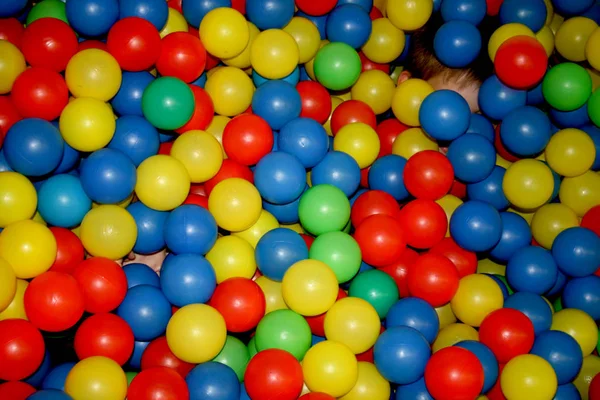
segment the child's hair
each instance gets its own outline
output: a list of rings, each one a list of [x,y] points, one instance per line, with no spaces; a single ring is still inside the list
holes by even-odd
[[[410,38],[408,56],[404,66],[407,71],[411,73],[412,77],[427,80],[439,75],[443,75],[444,80],[454,79],[460,87],[466,87],[476,83],[481,83],[493,73],[493,64],[488,56],[487,45],[492,34],[497,26],[495,18],[486,16],[478,27],[482,37],[482,47],[478,56],[473,62],[466,67],[462,68],[451,68],[446,66],[439,61],[435,54],[434,47],[434,38],[437,31],[444,22],[438,14],[434,14],[425,26],[413,32]]]

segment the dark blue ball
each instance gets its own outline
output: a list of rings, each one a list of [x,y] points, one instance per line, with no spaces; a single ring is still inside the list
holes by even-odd
[[[496,153],[494,145],[488,140],[482,136],[477,134],[464,134],[452,142],[448,148],[447,156],[453,167],[456,178],[466,183],[474,183],[482,181],[491,174],[496,164]]]
[[[488,117],[493,120],[502,120],[513,110],[526,105],[527,101],[527,91],[512,89],[502,83],[495,74],[484,81],[480,88],[479,95],[479,103],[481,111]]]
[[[71,369],[75,366],[76,362],[66,362],[68,363],[63,363],[56,366],[47,374],[42,383],[42,389],[47,390],[49,389],[64,390],[64,386],[66,378]]]
[[[278,137],[278,150],[296,156],[305,168],[311,168],[318,164],[328,153],[329,145],[328,135],[324,127],[315,120],[308,118],[299,117],[289,122],[281,128]]]
[[[586,228],[578,227],[573,227],[565,230],[558,234],[552,245],[552,253],[559,268],[565,275],[573,277],[582,277],[590,275],[594,273],[600,264],[600,237],[590,230]]]
[[[365,11],[368,13],[370,12],[373,6],[373,0],[338,0],[337,5],[336,3],[336,8],[339,7],[346,5],[350,5],[350,4],[359,6]]]
[[[246,15],[249,21],[261,30],[272,29],[280,29],[287,25],[294,16],[295,8],[295,4],[293,0],[246,0]]]
[[[550,329],[552,322],[552,311],[551,307],[546,300],[539,295],[533,293],[522,291],[520,292],[516,292],[509,296],[504,303],[504,307],[519,310],[529,318],[533,324],[535,335],[538,335]]]
[[[205,255],[211,249],[217,240],[218,232],[218,228],[215,220],[211,213],[206,209],[200,206],[191,204],[176,207],[168,216],[164,224],[164,236],[167,247],[174,253],[179,254],[188,253]]]
[[[432,396],[429,393],[425,384],[424,378],[421,378],[415,382],[409,384],[403,385],[399,385],[396,390],[395,400],[405,400],[409,399],[414,400],[434,400]]]
[[[358,5],[352,4],[349,4],[336,7],[329,15],[326,28],[327,34],[327,39],[331,42],[342,42],[347,44],[354,48],[360,48],[366,43],[370,36],[372,23],[368,12]]]
[[[419,112],[419,118],[422,128],[428,135],[437,140],[448,141],[452,141],[465,133],[469,127],[471,116],[470,108],[467,102],[461,95],[454,91],[445,89],[435,91],[426,97],[422,103]]]
[[[439,318],[434,308],[425,301],[419,298],[413,297],[398,300],[389,310],[386,316],[386,328],[390,328],[400,326],[405,326],[413,328],[421,333],[429,343],[433,343],[439,331]]]
[[[481,50],[482,44],[481,34],[475,25],[466,21],[453,20],[446,23],[439,28],[434,37],[434,50],[437,57],[445,66],[452,68],[464,68],[473,62],[478,56]]]
[[[495,166],[491,174],[486,178],[480,182],[469,184],[467,186],[467,195],[470,200],[476,200],[488,203],[490,204],[500,211],[507,209],[510,204],[503,192],[502,186],[502,182],[506,171],[503,167]]]
[[[69,395],[63,391],[52,389],[47,390],[41,390],[34,393],[27,398],[27,400],[73,400],[73,398]]]
[[[369,171],[368,176],[370,189],[383,191],[389,194],[398,201],[408,198],[409,194],[404,183],[403,174],[407,161],[406,159],[400,156],[391,154],[380,158],[374,162]]]
[[[134,341],[134,347],[133,352],[130,358],[127,363],[131,367],[135,369],[141,369],[141,358],[145,350],[151,342]]]
[[[144,118],[139,116],[130,115],[118,118],[116,122],[116,129],[113,137],[107,147],[113,149],[118,150],[128,156],[136,167],[149,157],[157,154],[160,146],[160,141],[159,134],[155,127]]]
[[[163,293],[159,288],[148,285],[139,285],[129,289],[123,301],[117,309],[116,314],[125,320],[132,330],[136,341],[150,341],[164,334],[171,315],[171,305]]]
[[[551,135],[551,125],[550,120],[544,112],[537,108],[530,106],[526,106],[514,110],[507,115],[502,122],[500,129],[500,137],[507,150],[518,156],[534,156],[543,151],[550,139]]]
[[[194,367],[187,375],[185,379],[190,393],[190,400],[240,400],[240,385],[237,377],[234,371],[229,366],[216,362],[207,362]]]
[[[181,1],[183,15],[189,24],[196,28],[198,28],[202,20],[207,13],[216,8],[223,7],[231,7],[232,3],[231,0],[183,0]]]
[[[485,17],[487,9],[485,1],[477,0],[445,0],[441,2],[441,7],[440,9],[442,17],[445,21],[453,21],[457,20],[470,22],[471,24],[478,25]]]
[[[588,124],[580,128],[588,134],[594,143],[596,151],[596,155],[594,163],[591,168],[592,170],[596,171],[600,170],[600,128],[599,128],[592,124]]]
[[[66,1],[66,16],[70,26],[81,35],[89,37],[98,37],[106,34],[119,17],[119,4],[117,0],[80,0],[76,1]]]
[[[575,278],[566,283],[562,296],[563,304],[565,308],[574,308],[579,309],[585,312],[595,320],[600,320],[600,277],[593,275],[579,278]]]
[[[335,186],[342,190],[346,196],[352,196],[356,191],[360,184],[360,168],[356,160],[346,153],[337,151],[331,151],[311,170],[311,180],[313,185],[328,184]]]
[[[128,289],[140,285],[149,285],[157,287],[160,287],[160,280],[158,274],[149,267],[148,265],[139,263],[133,263],[124,265],[123,270],[126,276],[128,285]]]
[[[549,330],[538,335],[530,352],[543,358],[550,363],[557,375],[558,384],[561,385],[571,382],[578,374],[583,362],[583,356],[578,342],[568,334],[561,331]]]
[[[80,159],[80,153],[65,142],[64,143],[63,150],[63,154],[60,162],[57,168],[52,172],[55,174],[65,173],[73,170],[77,165]]]
[[[585,125],[590,123],[590,119],[588,113],[587,103],[581,107],[572,111],[561,111],[550,107],[550,115],[553,121],[558,127],[563,128],[579,128]]]
[[[466,133],[478,134],[485,137],[493,143],[494,141],[494,127],[490,121],[484,116],[480,114],[474,113],[471,116],[468,129],[467,129]]]
[[[572,383],[566,383],[568,384],[559,385],[555,394],[553,400],[581,400],[581,396],[575,385]]]
[[[257,265],[262,274],[268,278],[277,281],[281,281],[285,273],[294,263],[308,258],[308,249],[306,243],[302,237],[296,232],[286,228],[277,228],[266,233],[258,242],[255,251],[255,256]]]
[[[180,307],[195,303],[206,303],[211,297],[217,285],[216,279],[216,275],[210,263],[202,256],[198,254],[170,254],[166,257],[161,270],[160,281],[162,291],[171,304]]]
[[[80,171],[80,177],[83,188],[88,196],[94,201],[101,204],[115,204],[123,201],[129,197],[134,190],[137,178],[136,172],[136,168],[131,159],[120,151],[108,148],[103,148],[92,153],[85,161],[82,165]]]
[[[502,263],[506,263],[518,250],[531,244],[532,236],[530,228],[526,220],[521,216],[512,212],[502,212],[500,215],[502,223],[502,232],[500,240],[490,251],[490,256],[494,259]]]
[[[274,204],[287,204],[299,198],[306,186],[306,172],[304,167],[298,159],[293,155],[279,151],[270,153],[263,157],[258,163],[254,172],[254,183],[259,192],[264,200]]]
[[[147,86],[156,78],[147,71],[133,72],[124,71],[122,75],[122,82],[118,92],[111,101],[111,105],[116,113],[121,116],[128,115],[144,116],[142,109],[142,95]]]
[[[556,13],[562,16],[568,17],[581,14],[590,8],[594,4],[595,0],[552,0],[553,5]]]
[[[134,219],[137,227],[137,236],[133,251],[139,254],[152,254],[164,249],[166,245],[164,237],[164,231],[165,223],[170,213],[167,212],[155,210],[148,207],[141,202],[134,202],[127,207],[127,210]]]
[[[274,216],[280,224],[293,224],[299,222],[299,206],[301,195],[299,198],[290,203],[284,204],[273,204],[263,200],[263,208]],[[305,191],[310,187],[306,184]]]
[[[297,16],[309,19],[310,21],[314,23],[318,30],[319,31],[321,40],[325,40],[327,37],[326,29],[328,18],[328,14],[321,16],[315,16],[309,15],[299,10],[296,14]],[[302,80],[307,80],[306,78]]]
[[[153,24],[158,29],[156,30],[161,31],[167,22],[168,14],[168,4],[163,0],[119,0],[119,15],[120,19],[128,17],[139,17],[147,20]]]
[[[300,68],[296,67],[290,74],[278,80],[284,81],[294,86],[300,81]],[[252,72],[252,79],[254,83],[257,88],[265,83],[271,80],[263,77],[254,70]]]
[[[502,220],[498,211],[492,205],[478,201],[467,201],[459,206],[454,212],[450,220],[450,234],[459,246],[469,251],[479,252],[491,250],[500,240],[502,233]]]
[[[252,109],[255,114],[263,118],[269,125],[273,129],[278,131],[286,124],[290,121],[300,116],[302,104],[301,98],[295,87],[285,81],[277,80],[272,80],[260,86],[254,93],[252,101]]]
[[[530,28],[533,32],[537,32],[544,27],[547,15],[547,9],[544,0],[529,0],[525,1],[521,0],[504,0],[499,11],[499,16],[501,24],[516,23],[522,24]]]
[[[484,381],[482,393],[487,393],[495,384],[499,374],[499,368],[497,360],[492,351],[484,344],[478,341],[470,340],[465,340],[456,344],[456,346],[469,350],[476,356],[482,365],[484,373]]]
[[[512,288],[516,291],[524,291],[541,295],[552,289],[557,280],[558,268],[549,250],[536,246],[526,246],[515,252],[509,260],[506,269],[506,277]]]

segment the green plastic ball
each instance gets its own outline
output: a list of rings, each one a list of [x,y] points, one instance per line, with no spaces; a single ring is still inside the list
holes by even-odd
[[[257,327],[255,336],[256,340],[256,347],[258,351],[274,348],[284,350],[290,353],[298,360],[302,360],[304,356],[310,347],[312,337],[310,328],[304,317],[291,310],[284,309],[274,311],[266,315],[259,323]]]
[[[588,100],[592,92],[592,79],[588,72],[580,65],[573,63],[562,63],[548,70],[542,84],[542,90],[544,98],[552,107],[561,111],[573,111],[583,106]]]
[[[596,126],[600,126],[600,89],[596,89],[590,97],[588,101],[588,114],[591,120]]]
[[[236,338],[228,335],[224,346],[220,353],[212,360],[221,363],[230,367],[236,374],[240,382],[243,382],[245,370],[250,358],[249,350],[243,342]]]
[[[159,129],[168,130],[174,130],[179,128],[186,124],[190,119],[194,111],[195,103],[194,96],[192,91],[185,82],[177,78],[171,77],[161,77],[153,81],[145,90],[142,97],[142,110],[145,117],[152,125]]]
[[[258,352],[258,351],[256,347],[256,340],[254,335],[250,340],[247,346],[247,348],[249,356],[250,359],[255,356]]]
[[[343,232],[328,232],[317,237],[312,244],[309,251],[309,256],[311,259],[320,260],[329,266],[334,272],[339,283],[343,283],[348,281],[354,277],[360,268],[362,255],[358,244],[353,237]]]
[[[331,90],[343,90],[352,86],[358,79],[361,73],[361,60],[356,50],[347,44],[342,42],[334,42],[326,45],[319,50],[315,58],[314,65],[314,70],[316,78],[322,85]]]
[[[348,294],[352,297],[357,297],[367,301],[374,307],[381,319],[385,318],[390,308],[399,298],[398,288],[393,278],[385,272],[374,269],[359,273],[351,282]]]
[[[137,376],[137,372],[128,371],[126,372],[125,373],[127,380],[128,387],[130,385],[133,379]]]
[[[59,0],[44,0],[39,2],[32,8],[27,16],[26,23],[28,25],[37,20],[43,18],[54,18],[59,19],[63,21],[68,24],[68,21],[66,15],[66,7],[65,3]]]
[[[299,217],[301,225],[310,233],[316,236],[329,232],[340,231],[345,227],[349,220],[351,210],[349,201],[345,194],[338,188],[334,186],[326,184],[323,184],[314,186],[306,191],[302,196],[299,203]]]

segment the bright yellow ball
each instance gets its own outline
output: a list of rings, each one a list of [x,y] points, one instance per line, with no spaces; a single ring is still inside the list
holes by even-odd
[[[394,114],[399,121],[410,126],[420,126],[419,115],[420,106],[426,97],[434,91],[433,87],[426,81],[419,79],[408,79],[398,85],[392,101],[392,109]]]
[[[417,153],[426,150],[431,150],[438,151],[439,147],[436,141],[427,136],[421,128],[410,128],[398,135],[394,141],[392,147],[392,154],[398,155],[408,159]]]
[[[581,369],[576,377],[573,382],[580,394],[582,400],[596,400],[596,398],[589,397],[589,387],[593,379],[596,375],[600,374],[600,357],[593,355],[589,355],[584,357]]]
[[[293,17],[291,21],[282,29],[291,35],[297,44],[299,51],[299,63],[303,64],[314,58],[318,50],[319,50],[321,41],[318,29],[314,23],[308,19],[303,17]]]
[[[60,131],[65,141],[72,147],[77,150],[85,152],[92,152],[100,149],[106,146],[113,138],[116,127],[115,117],[111,108],[108,104],[98,99],[81,97],[70,101],[62,111],[59,122]]]
[[[331,96],[332,111],[331,112],[328,118],[328,119],[323,125],[327,132],[329,136],[333,136],[333,134],[331,128],[331,117],[333,113],[338,106],[344,102],[344,100],[339,97],[335,96]]]
[[[586,44],[594,31],[598,28],[596,22],[591,19],[583,17],[573,17],[565,21],[556,32],[555,41],[556,50],[566,59],[575,62],[581,62],[586,60]]]
[[[448,194],[437,200],[436,199],[436,203],[440,205],[443,209],[449,222],[454,212],[463,202],[463,201],[454,195]],[[449,225],[446,233],[446,237],[450,237]]]
[[[223,160],[223,151],[219,142],[214,136],[204,131],[198,130],[193,130],[180,135],[174,142],[170,154],[184,165],[189,175],[191,182],[196,183],[202,183],[214,177],[218,172],[221,167]]]
[[[248,228],[244,230],[232,233],[232,235],[236,236],[245,240],[254,248],[256,248],[256,246],[261,237],[265,235],[268,232],[279,227],[280,226],[276,218],[272,214],[264,209],[260,211],[260,215],[257,221],[253,225]]]
[[[339,398],[341,400],[389,400],[391,391],[390,384],[378,371],[374,364],[362,361],[364,362],[358,362],[358,377],[356,383],[349,393]]]
[[[499,286],[493,279],[486,275],[480,274],[471,274],[460,279],[459,286],[457,291],[451,302],[452,311],[457,318],[464,323],[474,327],[479,327],[484,318],[490,313],[503,307],[504,300],[502,292]]]
[[[188,32],[188,25],[186,20],[184,16],[178,11],[173,8],[169,7],[168,12],[168,16],[166,24],[160,32],[160,37],[163,38],[171,33],[178,32]]]
[[[252,44],[260,32],[258,28],[255,25],[248,21],[249,36],[249,40],[248,44],[242,52],[238,55],[234,57],[222,60],[225,65],[242,69],[245,69],[251,66],[251,50]]]
[[[285,302],[283,298],[282,291],[282,283],[274,281],[264,276],[261,276],[254,281],[259,285],[265,297],[266,305],[265,314],[278,310],[283,309],[289,309]]]
[[[536,39],[541,43],[545,50],[548,57],[552,56],[555,46],[555,38],[554,34],[549,26],[544,26],[541,30],[536,33]]]
[[[127,210],[115,205],[102,205],[88,212],[81,223],[80,237],[83,245],[87,252],[94,256],[107,258],[113,260],[117,260],[121,259],[130,253],[134,247],[137,236],[137,226],[135,220]]]
[[[466,340],[472,340],[479,341],[479,336],[477,331],[472,326],[461,323],[453,323],[440,330],[437,337],[432,346],[432,351],[436,352],[444,348],[452,346],[459,342]]]
[[[439,319],[439,328],[442,329],[449,325],[457,322],[456,316],[453,313],[450,302],[446,305],[436,308],[435,309]]]
[[[328,394],[334,397],[340,397],[348,393],[355,385],[358,379],[358,363],[355,356],[348,347],[340,343],[329,340],[325,340],[315,345],[309,349],[304,358],[302,364],[302,368],[305,382],[308,388],[313,392],[320,392]]]
[[[206,131],[215,137],[221,146],[222,150],[223,159],[227,159],[227,156],[223,148],[222,141],[222,137],[224,129],[227,124],[231,119],[228,117],[219,115],[215,115],[209,125],[206,129]]]
[[[221,283],[227,279],[235,277],[241,277],[249,279],[253,277],[257,268],[255,260],[253,247],[245,240],[236,236],[221,236],[216,242],[209,252],[206,255],[206,259],[211,263],[216,275],[217,283]]]
[[[573,128],[570,128],[561,130],[553,135],[548,144],[545,151],[546,160],[551,169],[560,175],[567,177],[573,177],[581,175],[591,168],[595,160],[596,154],[595,146],[593,141],[588,134],[581,130]]]
[[[17,279],[14,271],[10,265],[4,259],[0,258],[0,313],[7,309],[13,300],[15,296],[17,287]]]
[[[562,203],[570,208],[576,213],[578,217],[583,217],[588,210],[593,207],[600,204],[600,174],[590,171],[588,171],[583,174],[572,178],[564,178],[560,186],[559,194],[559,198]]]
[[[386,9],[388,18],[399,29],[410,31],[421,28],[429,19],[433,11],[433,1],[427,0],[388,0]]]
[[[554,179],[551,171],[543,162],[531,159],[522,159],[512,164],[507,170],[504,176],[502,187],[505,195],[510,203],[514,206],[524,210],[532,210],[541,206],[549,200],[554,190]]]
[[[327,339],[344,344],[355,354],[359,354],[364,352],[371,348],[375,343],[380,334],[381,322],[376,310],[371,304],[360,298],[350,297],[337,300],[327,313],[325,317],[324,328]]]
[[[351,89],[351,95],[353,100],[358,100],[365,103],[377,114],[381,114],[390,109],[395,91],[396,87],[393,80],[385,72],[378,70],[370,70],[362,73],[357,81]]]
[[[12,223],[31,218],[35,213],[37,206],[37,193],[32,183],[24,176],[15,172],[6,171],[0,173],[0,228],[3,228]]]
[[[125,373],[119,365],[113,360],[109,358],[101,356],[91,356],[80,361],[71,369],[66,378],[64,391],[75,400],[94,400],[117,399],[124,399],[127,393],[127,379]]]
[[[590,65],[597,70],[600,71],[600,28],[596,28],[589,37],[585,49],[585,56]]]
[[[26,62],[24,57],[20,50],[12,43],[6,40],[0,40],[0,95],[10,93],[15,80],[26,68]]]
[[[31,220],[23,220],[9,225],[0,233],[0,258],[3,258],[12,268],[17,278],[24,279],[31,279],[45,272],[51,267],[55,260],[57,252],[57,244],[54,236],[50,230],[45,226]]]
[[[291,74],[298,65],[299,59],[299,48],[293,37],[288,33],[280,29],[268,29],[258,34],[251,46],[251,63],[254,70],[261,76],[267,79],[281,79]]]
[[[245,72],[238,68],[232,67],[221,67],[209,76],[205,85],[205,89],[213,101],[215,112],[220,115],[231,117],[240,114],[246,110],[251,104],[254,91],[254,86],[252,80]]]
[[[539,356],[531,354],[526,354],[517,356],[509,361],[504,368],[500,377],[500,383],[502,392],[507,399],[516,400],[547,399],[549,400],[553,398],[557,389],[557,377],[555,372],[551,365],[546,360]]]
[[[16,282],[16,289],[12,300],[8,306],[0,313],[0,321],[8,319],[21,319],[28,320],[25,310],[24,301],[24,295],[27,288],[29,284],[27,280],[17,279]]]
[[[477,269],[477,274],[491,274],[504,276],[506,267],[505,265],[499,264],[488,258],[485,258],[478,260]]]
[[[393,61],[401,55],[406,44],[406,36],[403,30],[398,28],[387,18],[378,18],[372,22],[372,31],[370,37],[361,49],[368,59],[378,63],[389,63]]]
[[[173,157],[165,155],[156,155],[145,160],[138,166],[137,173],[137,180],[135,192],[140,201],[150,208],[160,211],[168,211],[177,207],[183,203],[189,194],[190,186],[190,178],[186,168],[183,163]]]
[[[488,54],[491,60],[494,61],[496,53],[499,47],[507,40],[513,37],[518,36],[524,36],[535,37],[534,33],[531,29],[524,25],[519,23],[509,23],[501,26],[492,34],[488,43]]]
[[[65,79],[70,92],[75,97],[85,97],[94,98],[106,102],[115,96],[120,87],[122,79],[122,74],[120,66],[114,57],[108,52],[98,49],[86,49],[75,54],[70,60],[67,65],[65,73]]]
[[[296,262],[285,273],[282,282],[282,292],[284,300],[290,309],[304,316],[314,316],[322,314],[329,310],[335,302],[337,297],[339,287],[335,274],[324,262],[307,259]]]
[[[333,146],[335,151],[340,151],[348,154],[356,160],[361,169],[368,167],[376,160],[380,149],[380,143],[378,135],[373,128],[366,124],[362,123],[352,123],[344,126],[338,131],[334,138]]]
[[[209,209],[216,221],[219,227],[226,230],[235,232],[242,231],[249,228],[259,219],[262,208],[262,201],[259,192],[252,184],[245,180],[240,178],[231,178],[222,181],[214,187],[209,196]]]
[[[565,205],[560,203],[551,203],[540,207],[534,214],[531,224],[531,231],[535,240],[546,249],[551,249],[552,244],[557,235],[564,230],[573,227],[579,226],[579,220],[575,212]]]
[[[598,328],[590,315],[578,309],[564,309],[555,313],[552,321],[551,330],[556,330],[564,332],[568,334],[575,339],[580,346],[584,356],[590,355],[597,345],[598,341]]]
[[[316,76],[314,72],[314,63],[316,56],[315,56],[304,64],[304,65],[306,72],[313,81],[317,81]],[[323,48],[326,45],[330,43],[328,40],[321,40],[319,47],[319,49]]]
[[[233,8],[221,7],[212,10],[207,13],[202,20],[199,27],[199,32],[200,38],[207,51],[214,56],[218,58],[225,59],[234,57],[240,54],[245,49],[248,44],[250,36],[248,27],[245,17],[239,12]]]

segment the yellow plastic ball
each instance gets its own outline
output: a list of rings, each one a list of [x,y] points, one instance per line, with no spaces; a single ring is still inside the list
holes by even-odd
[[[553,18],[554,14],[554,8],[551,0],[544,0],[544,1],[546,8],[546,18],[545,25],[549,25],[551,22]]]
[[[37,193],[32,183],[24,176],[15,172],[6,171],[0,173],[0,228],[3,228],[12,223],[31,218],[35,213],[37,206]]]
[[[267,211],[263,209],[261,211],[258,219],[253,225],[246,229],[241,231],[233,232],[232,235],[239,237],[245,240],[254,248],[256,248],[256,246],[261,237],[265,235],[268,232],[281,226],[280,225],[276,218],[272,214]],[[289,226],[284,226],[291,229],[293,229]]]
[[[65,79],[70,92],[74,97],[85,97],[94,98],[106,102],[115,96],[120,87],[122,79],[122,74],[120,66],[114,57],[106,51],[98,49],[86,49],[75,54],[70,60],[67,65],[65,73]]]
[[[591,354],[598,342],[598,328],[590,315],[578,309],[564,309],[555,313],[552,320],[551,330],[556,330],[564,332],[568,334],[576,340],[580,346],[584,356]]]
[[[589,397],[589,387],[593,379],[596,375],[600,374],[600,357],[593,355],[589,355],[584,357],[581,369],[576,377],[573,382],[580,394],[582,400],[596,400],[596,398]]]
[[[15,80],[26,68],[26,62],[24,57],[20,50],[12,43],[6,40],[0,40],[0,95],[10,93]]]
[[[541,43],[545,50],[548,57],[549,57],[553,54],[555,46],[555,38],[554,34],[549,26],[544,26],[541,30],[537,32],[535,36],[537,40]]]
[[[260,32],[258,28],[253,24],[251,22],[247,21],[249,32],[249,40],[248,44],[245,48],[241,53],[234,57],[222,60],[225,65],[242,69],[245,69],[251,67],[251,50],[252,44]]]
[[[439,147],[436,141],[427,136],[421,128],[410,128],[398,135],[394,141],[392,147],[392,154],[398,155],[408,159],[417,153],[426,150],[430,150],[439,151]]]
[[[371,70],[362,72],[358,80],[351,89],[351,95],[353,100],[358,100],[365,103],[377,114],[381,114],[390,109],[395,91],[395,84],[388,74],[379,70]]]
[[[314,316],[322,314],[329,310],[336,301],[339,288],[338,282],[334,273],[326,264],[318,260],[305,259],[297,262],[290,267],[285,273],[282,282],[282,293],[284,300],[290,309],[304,316]]]
[[[291,74],[298,65],[299,55],[299,49],[293,37],[288,33],[280,29],[268,29],[258,34],[251,46],[251,63],[255,72],[267,79],[281,79]]]
[[[551,365],[546,360],[539,356],[532,354],[524,354],[515,357],[506,364],[500,376],[500,383],[502,392],[506,398],[512,400],[553,399],[557,389],[557,377],[555,372]]]
[[[504,168],[504,169],[508,169],[512,164],[513,163],[509,161],[497,154],[496,157],[496,165],[497,165]]]
[[[505,274],[506,266],[495,262],[487,257],[482,259],[478,260],[477,267],[477,274],[491,274],[504,276]]]
[[[111,108],[108,104],[100,100],[92,98],[77,98],[68,103],[66,107],[62,111],[59,122],[60,131],[65,141],[72,147],[77,150],[85,152],[92,152],[100,149],[106,146],[113,138],[116,126],[115,117]]]
[[[262,203],[260,195],[258,191],[252,184],[245,180],[240,178],[229,178],[217,184],[211,192],[209,196],[209,209],[216,221],[219,227],[226,230],[236,232],[242,231],[251,227],[259,219],[262,209]]]
[[[79,361],[70,371],[66,377],[64,391],[75,400],[95,400],[118,399],[124,399],[127,394],[127,379],[125,373],[117,362],[109,358],[101,356],[92,356]]]
[[[500,26],[492,35],[488,43],[488,54],[491,60],[494,61],[496,53],[499,47],[507,40],[513,37],[518,36],[524,36],[535,37],[534,33],[531,29],[524,25],[519,23],[509,23]]]
[[[356,383],[349,393],[339,398],[339,400],[389,400],[391,391],[390,384],[378,371],[374,364],[362,361],[364,362],[358,362],[358,377]]]
[[[17,283],[17,279],[14,271],[8,262],[0,258],[0,313],[4,311],[10,305],[14,298],[16,293]]]
[[[4,310],[0,312],[0,321],[8,319],[21,319],[28,320],[25,310],[24,301],[24,295],[27,288],[29,284],[27,280],[17,279],[15,292],[12,300],[8,306]]]
[[[130,253],[134,247],[137,236],[137,226],[135,220],[127,210],[115,205],[102,205],[88,212],[84,218],[81,224],[80,238],[84,247],[88,253],[94,256],[107,258],[113,260],[121,259]]]
[[[389,63],[393,61],[401,55],[406,44],[406,36],[404,31],[395,26],[388,18],[378,18],[372,22],[372,31],[370,37],[361,49],[364,54],[368,59],[378,63]]]
[[[306,385],[313,392],[322,392],[334,397],[340,397],[348,393],[356,385],[358,378],[358,363],[355,356],[348,347],[340,343],[329,340],[325,340],[315,345],[309,349],[304,358],[302,364],[302,369]]]
[[[586,56],[585,51],[588,40],[592,34],[599,26],[591,19],[583,17],[573,17],[565,21],[556,32],[555,41],[556,50],[566,59],[575,62],[581,62],[586,60]]]
[[[432,346],[432,351],[436,352],[444,348],[452,346],[457,343],[466,340],[472,340],[479,341],[479,336],[477,331],[472,326],[461,323],[453,323],[440,330],[437,337]]]
[[[386,9],[388,18],[399,29],[410,31],[421,28],[429,19],[433,11],[433,1],[427,0],[388,0]]]
[[[174,142],[171,150],[170,155],[181,162],[185,167],[192,183],[199,183],[205,182],[215,176],[221,167],[223,160],[223,151],[219,142],[214,136],[204,131],[198,130],[193,130],[180,135]]]
[[[556,34],[558,30],[564,21],[564,17],[556,13],[553,14],[551,22],[547,25],[550,27],[554,34]]]
[[[596,28],[589,37],[589,38],[585,46],[585,56],[590,65],[595,69],[600,71],[600,28]]]
[[[308,61],[304,64],[305,70],[306,72],[313,81],[317,81],[316,76],[314,72],[314,62],[316,57],[314,57]],[[321,40],[319,47],[319,49],[323,48],[326,45],[330,43],[328,40]]]
[[[355,354],[359,354],[365,352],[373,346],[379,336],[381,327],[381,322],[376,310],[372,305],[365,300],[355,297],[347,297],[337,301],[326,314],[324,322],[324,327],[326,338],[330,340],[344,344]]]
[[[17,278],[24,279],[28,279],[33,278],[48,270],[54,262],[57,254],[57,244],[54,236],[50,230],[45,226],[31,220],[23,220],[9,225],[0,233],[0,257],[4,259],[13,269]]]
[[[249,279],[253,277],[257,268],[255,260],[253,247],[245,240],[236,236],[223,236],[218,238],[214,245],[206,255],[206,259],[211,263],[216,275],[217,283],[221,283],[227,279],[235,277],[241,277]]]
[[[259,285],[265,297],[266,303],[265,315],[273,311],[284,309],[289,309],[285,302],[283,298],[282,289],[282,283],[274,281],[264,276],[261,276],[254,281]]]
[[[178,11],[173,8],[169,7],[168,12],[168,16],[166,24],[160,32],[160,37],[163,38],[171,33],[178,32],[188,32],[188,25],[186,20],[184,16]]]
[[[206,131],[215,137],[221,146],[222,156],[223,154],[223,159],[227,159],[227,156],[223,148],[222,141],[222,137],[224,129],[227,124],[231,119],[228,117],[219,115],[215,115],[209,125],[206,129]]]
[[[327,132],[329,136],[333,136],[333,134],[331,128],[331,117],[333,113],[338,106],[344,102],[344,100],[336,96],[331,96],[332,111],[331,112],[328,118],[328,119],[323,125]]]
[[[458,319],[464,323],[474,327],[479,327],[484,318],[490,313],[503,307],[504,300],[502,291],[498,284],[489,276],[481,274],[471,274],[460,279],[458,290],[450,303],[454,314]]]
[[[207,51],[215,57],[225,59],[234,57],[240,54],[245,49],[248,44],[250,36],[248,27],[245,17],[239,12],[233,8],[222,7],[211,10],[207,13],[202,20],[199,27],[199,32],[200,38]]]
[[[254,86],[252,80],[245,72],[238,68],[232,67],[222,67],[209,76],[205,85],[205,89],[213,101],[215,112],[220,115],[231,117],[240,114],[246,110],[251,104],[254,91]]]
[[[439,319],[439,329],[443,329],[449,325],[457,322],[456,316],[454,314],[451,307],[450,303],[446,304],[446,305],[436,308],[435,309]]]
[[[571,177],[578,176],[590,169],[594,162],[596,155],[595,144],[588,134],[581,130],[573,128],[567,128],[555,133],[550,140],[545,150],[545,156],[550,168],[560,175],[567,177]]]
[[[433,87],[427,82],[423,80],[414,78],[404,81],[398,85],[392,101],[392,109],[394,114],[399,121],[410,126],[420,126],[419,117],[419,112],[421,104],[426,97],[434,91]]]
[[[436,199],[436,203],[440,205],[443,209],[449,222],[454,212],[463,202],[463,201],[454,195],[448,194],[437,200]],[[449,225],[446,233],[446,237],[450,237]]]
[[[578,217],[583,217],[588,210],[593,207],[600,204],[600,174],[590,171],[588,171],[579,176],[570,178],[564,178],[560,186],[559,195],[560,202],[571,208],[576,213]]]
[[[541,206],[549,200],[554,190],[554,179],[551,170],[543,162],[531,159],[523,159],[514,163],[507,169],[503,179],[502,187],[505,195],[510,203],[514,206],[526,210],[530,210],[535,209]]]
[[[150,208],[161,211],[168,211],[177,207],[183,203],[189,194],[190,186],[190,178],[186,168],[182,162],[171,156],[163,155],[158,155],[147,158],[139,165],[137,171],[137,179],[135,192],[140,201]]]
[[[299,63],[302,64],[307,62],[314,58],[320,47],[321,40],[319,31],[315,24],[307,18],[301,17],[293,17],[291,21],[282,29],[292,36],[297,44],[299,51]]]
[[[338,131],[334,138],[333,147],[335,151],[340,151],[348,154],[356,160],[361,169],[368,167],[376,160],[380,149],[380,143],[378,135],[373,128],[366,124],[362,123],[352,123],[344,126]]]
[[[280,226],[278,227],[289,229],[294,231],[300,234],[306,234],[306,231],[305,231],[300,223],[296,223],[294,224],[280,224]]]
[[[535,213],[535,211],[526,211],[519,209],[509,207],[507,211],[512,212],[524,218],[528,225],[531,225],[532,220]]]
[[[534,214],[531,224],[531,231],[535,240],[546,249],[551,249],[552,244],[557,235],[564,230],[573,227],[579,226],[579,220],[575,212],[565,205],[560,203],[551,203],[540,207]]]

